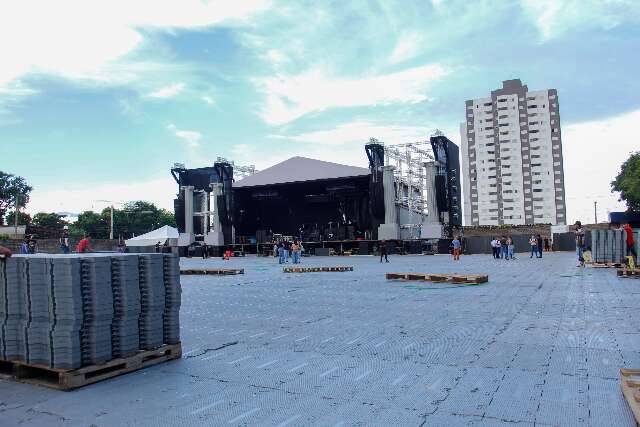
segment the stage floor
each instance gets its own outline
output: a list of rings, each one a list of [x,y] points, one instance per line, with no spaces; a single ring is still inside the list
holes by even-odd
[[[640,367],[640,294],[637,280],[617,278],[614,269],[577,269],[573,253],[546,254],[541,260],[523,255],[516,261],[496,261],[489,255],[464,256],[455,265],[449,256],[391,256],[388,265],[371,256],[303,258],[303,266],[353,265],[354,272],[285,274],[275,259],[251,256],[224,262],[218,259],[181,259],[181,266],[245,268],[244,276],[182,276],[182,326],[183,358],[67,393],[0,380],[0,426],[160,426],[263,425],[267,426],[342,425],[508,426],[517,421],[519,426],[547,425],[636,426],[619,389],[619,367]],[[385,281],[385,272],[409,272],[489,274],[489,284],[438,289],[428,284]]]

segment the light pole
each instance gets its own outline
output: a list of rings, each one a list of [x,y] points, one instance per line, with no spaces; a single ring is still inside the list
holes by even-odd
[[[108,200],[96,200],[96,202],[102,202],[111,203],[110,208],[110,228],[109,239],[113,241],[114,235],[114,203],[121,204],[124,202],[120,202]]]

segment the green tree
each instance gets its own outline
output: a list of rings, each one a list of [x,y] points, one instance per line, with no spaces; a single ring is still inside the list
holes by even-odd
[[[32,221],[32,220],[31,216],[27,213],[23,212],[19,212],[18,217],[18,225],[30,225]],[[15,211],[11,211],[6,217],[6,221],[7,225],[11,225],[15,224]]]
[[[108,238],[109,232],[109,225],[108,220],[105,220],[104,213],[100,214],[92,211],[85,211],[80,214],[77,220],[73,225],[73,233],[77,235],[77,231],[81,231],[81,234],[85,234],[93,238]]]
[[[27,184],[26,180],[22,177],[0,171],[0,225],[2,225],[4,217],[9,207],[15,207],[17,198],[19,207],[24,207],[29,201],[29,195],[33,188]]]
[[[31,225],[38,228],[46,229],[50,231],[58,231],[62,230],[64,226],[69,224],[63,219],[63,216],[55,213],[50,213],[40,212],[35,215],[32,220]]]
[[[157,219],[159,228],[160,227],[166,225],[173,227],[176,227],[176,222],[174,213],[169,211],[165,209],[159,209]]]
[[[611,183],[612,192],[620,192],[619,200],[626,202],[627,208],[630,213],[640,213],[640,152],[635,152],[622,164],[621,169],[617,176]]]

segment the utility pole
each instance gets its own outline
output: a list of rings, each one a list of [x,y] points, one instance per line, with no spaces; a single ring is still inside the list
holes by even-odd
[[[19,211],[19,193],[17,189],[16,192],[15,210],[14,215],[14,237],[17,238],[18,221]]]
[[[109,239],[112,240],[113,240],[114,236],[114,207],[112,203],[110,210],[110,232]]]
[[[598,222],[597,217],[597,201],[594,201],[594,216],[595,224],[599,223]]]

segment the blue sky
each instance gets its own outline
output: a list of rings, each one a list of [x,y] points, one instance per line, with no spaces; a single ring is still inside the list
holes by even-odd
[[[437,127],[458,143],[465,99],[485,96],[507,79],[519,78],[532,89],[557,88],[561,109],[569,221],[593,219],[593,201],[598,200],[601,218],[619,205],[607,186],[630,151],[639,149],[640,97],[640,2],[630,0],[360,1],[160,1],[141,0],[134,2],[8,2],[0,6],[0,52],[4,52],[0,69],[0,169],[26,177],[35,188],[28,211],[71,211],[104,208],[103,199],[118,201],[146,199],[170,209],[176,188],[168,173],[173,162],[185,162],[190,168],[210,164],[219,156],[263,168],[295,155],[366,166],[363,144],[372,136],[390,143],[426,139]]]

